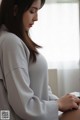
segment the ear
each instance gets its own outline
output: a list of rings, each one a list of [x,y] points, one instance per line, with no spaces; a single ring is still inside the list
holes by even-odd
[[[18,11],[18,5],[14,5],[13,14],[15,17],[17,15]]]

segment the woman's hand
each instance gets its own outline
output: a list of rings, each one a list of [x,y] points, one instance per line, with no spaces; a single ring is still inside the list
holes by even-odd
[[[57,100],[58,104],[59,110],[63,112],[68,111],[66,110],[78,109],[80,103],[80,99],[75,96],[75,95],[68,94],[64,96]]]

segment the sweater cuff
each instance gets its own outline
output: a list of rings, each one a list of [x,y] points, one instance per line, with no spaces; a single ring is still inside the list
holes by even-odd
[[[47,102],[46,100],[46,106],[49,107],[45,110],[49,110],[47,112],[46,120],[59,120],[58,113],[58,105],[56,101],[51,101]],[[51,119],[50,117],[51,115]]]

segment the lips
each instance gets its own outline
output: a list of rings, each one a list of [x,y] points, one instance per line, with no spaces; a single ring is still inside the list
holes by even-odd
[[[35,23],[31,23],[30,26],[31,26]]]
[[[33,24],[29,24],[29,27],[32,27]]]

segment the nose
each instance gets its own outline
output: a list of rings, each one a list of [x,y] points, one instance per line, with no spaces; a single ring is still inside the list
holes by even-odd
[[[38,21],[38,13],[35,13],[33,20],[36,21]]]

